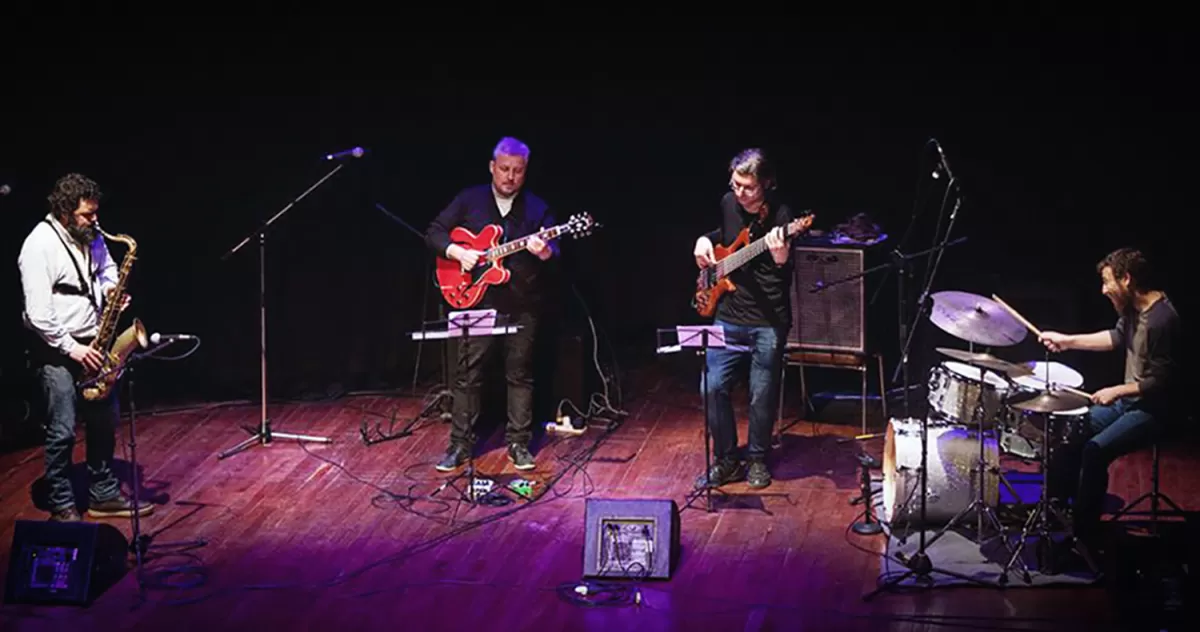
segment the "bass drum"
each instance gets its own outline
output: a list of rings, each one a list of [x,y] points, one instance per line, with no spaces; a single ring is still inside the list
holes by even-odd
[[[936,425],[928,424],[928,475],[926,495],[926,524],[947,523],[975,500],[977,492],[975,484],[980,450],[978,431],[959,426]],[[921,441],[921,420],[909,418],[900,419],[892,418],[887,429],[883,459],[883,497],[882,520],[892,525],[920,523],[921,507],[920,491]],[[989,470],[985,476],[983,501],[994,509],[999,503],[999,477]],[[984,447],[985,468],[998,470],[999,450],[996,438],[985,432]]]

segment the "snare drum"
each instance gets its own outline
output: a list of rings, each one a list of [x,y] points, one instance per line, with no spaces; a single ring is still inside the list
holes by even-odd
[[[926,524],[946,523],[968,507],[976,498],[977,465],[980,455],[979,432],[970,428],[930,424],[927,429],[927,455]],[[887,428],[883,458],[883,496],[882,519],[892,525],[920,523],[921,507],[920,488],[921,446],[921,420],[892,418]],[[999,476],[994,472],[998,469],[999,451],[996,438],[990,433],[984,433],[984,502],[993,509],[999,504]]]
[[[945,361],[932,369],[929,380],[928,401],[931,411],[954,423],[975,427],[979,422],[973,417],[976,406],[982,403],[982,418],[985,429],[992,427],[1004,409],[1004,402],[1009,389],[1008,383],[996,373],[956,361]]]
[[[1087,438],[1090,428],[1089,406],[1080,408],[1049,413],[1033,413],[1013,409],[1005,416],[1000,428],[1000,447],[1003,452],[1034,461],[1040,461],[1043,456],[1043,449],[1047,449],[1051,457],[1058,448],[1077,444]],[[1045,425],[1048,420],[1050,426],[1048,447]]]

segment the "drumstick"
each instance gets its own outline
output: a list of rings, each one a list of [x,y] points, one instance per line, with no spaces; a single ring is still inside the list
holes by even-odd
[[[1032,332],[1039,337],[1042,335],[1041,331],[1021,315],[1014,309],[993,293],[992,297],[997,303]]]

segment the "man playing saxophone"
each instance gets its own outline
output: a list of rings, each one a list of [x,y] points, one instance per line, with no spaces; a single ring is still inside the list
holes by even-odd
[[[39,386],[45,434],[45,480],[48,496],[45,503],[54,521],[80,521],[69,476],[77,415],[87,426],[86,462],[90,478],[88,513],[90,517],[131,517],[134,503],[123,494],[111,467],[116,443],[116,427],[119,420],[119,400],[115,388],[109,397],[93,401],[81,397],[76,382],[85,371],[98,372],[104,361],[103,352],[88,345],[96,337],[100,318],[107,301],[121,300],[117,308],[123,311],[129,304],[129,296],[114,297],[108,292],[118,286],[118,271],[103,237],[96,230],[97,214],[102,194],[96,182],[75,172],[59,179],[48,198],[50,211],[31,231],[24,242],[18,260],[24,296],[24,324],[34,334],[29,337],[29,360]],[[141,516],[152,512],[152,504],[139,507]]]

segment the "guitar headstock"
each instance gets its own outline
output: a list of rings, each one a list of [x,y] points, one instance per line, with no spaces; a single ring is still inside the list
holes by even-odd
[[[792,220],[787,227],[787,234],[789,238],[809,229],[814,221],[815,215],[810,212],[802,217]]]
[[[598,224],[587,212],[573,214],[565,225],[566,232],[571,233],[573,237],[578,238],[584,235],[588,235]]]

